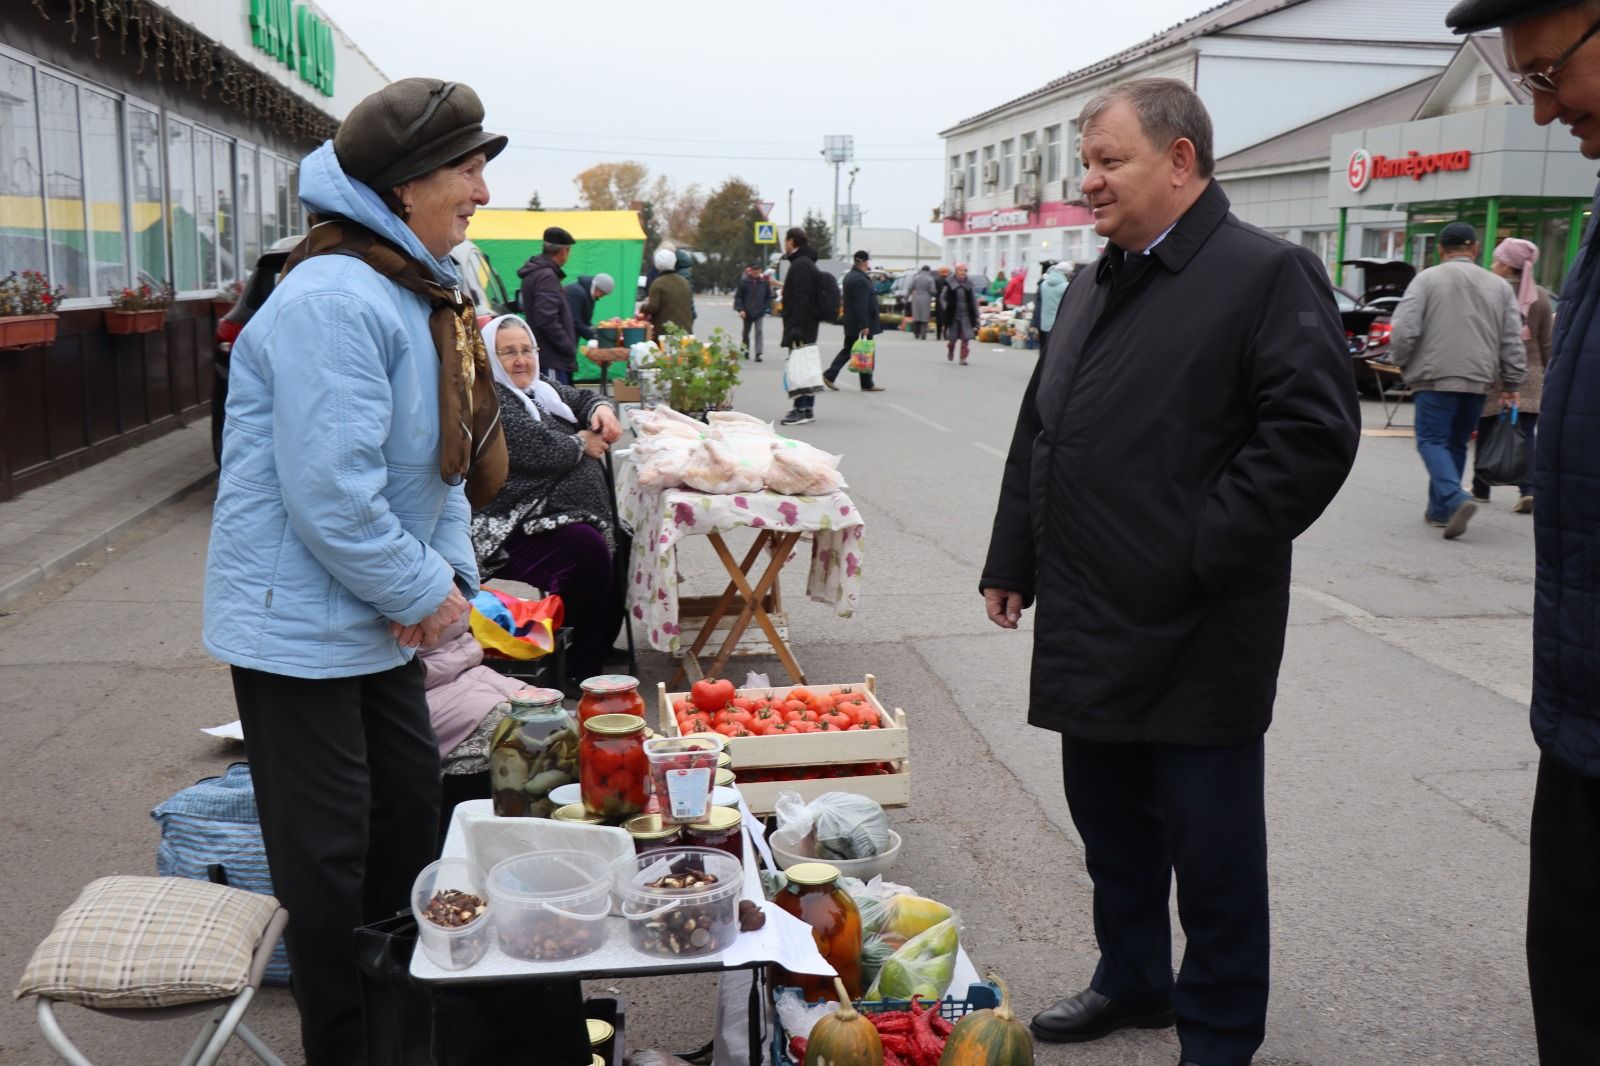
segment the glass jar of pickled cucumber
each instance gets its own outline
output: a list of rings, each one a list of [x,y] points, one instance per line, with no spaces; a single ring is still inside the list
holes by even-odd
[[[578,781],[579,736],[571,716],[562,708],[562,692],[554,689],[525,688],[513,694],[505,708],[506,712],[493,735],[489,757],[494,814],[502,816],[549,817],[559,805],[549,798],[553,789]]]

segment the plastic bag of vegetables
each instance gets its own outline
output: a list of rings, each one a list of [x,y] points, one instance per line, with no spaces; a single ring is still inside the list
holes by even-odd
[[[861,916],[862,930],[861,968],[863,984],[870,985],[889,958],[909,940],[952,916],[952,910],[939,902],[916,895],[900,886],[885,885],[878,878],[866,884],[852,879],[845,885]]]
[[[919,995],[930,1000],[941,999],[948,990],[953,977],[959,946],[958,918],[952,915],[908,940],[886,960],[865,996],[868,1000],[887,999],[907,1000]]]
[[[888,848],[890,843],[888,818],[881,805],[868,797],[842,792],[823,793],[807,805],[796,792],[782,791],[775,804],[779,831],[797,838],[815,833],[816,857],[822,861],[876,857]]]

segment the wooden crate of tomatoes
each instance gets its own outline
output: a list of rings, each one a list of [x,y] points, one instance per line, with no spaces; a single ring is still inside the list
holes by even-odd
[[[905,806],[910,800],[909,736],[903,710],[885,708],[876,695],[876,680],[870,673],[862,683],[820,684],[739,690],[728,680],[704,679],[687,692],[668,693],[664,684],[658,685],[661,732],[670,736],[710,731],[724,735],[740,791],[754,814],[772,813],[779,791],[795,791],[807,801],[832,790],[866,795],[884,806]]]

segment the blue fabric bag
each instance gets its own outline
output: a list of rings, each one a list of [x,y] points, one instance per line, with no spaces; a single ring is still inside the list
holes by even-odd
[[[178,792],[151,811],[151,817],[162,827],[156,862],[157,874],[219,883],[261,894],[272,894],[272,886],[248,763],[232,763],[220,777],[207,778]],[[280,940],[265,974],[265,984],[287,985],[289,970],[285,946]]]

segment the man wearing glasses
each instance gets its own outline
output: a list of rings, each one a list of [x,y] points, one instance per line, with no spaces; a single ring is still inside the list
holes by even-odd
[[[1566,279],[1551,360],[1545,382],[1534,458],[1536,575],[1532,728],[1541,752],[1531,825],[1527,957],[1540,1061],[1547,1066],[1600,1064],[1600,996],[1595,992],[1594,960],[1600,957],[1600,645],[1593,632],[1600,601],[1600,453],[1600,253],[1594,219],[1600,216],[1599,198],[1581,250]],[[1501,27],[1507,63],[1530,96],[1538,125],[1560,121],[1578,139],[1584,157],[1600,161],[1600,4],[1597,0],[1463,0],[1448,13],[1447,24],[1461,34]]]

